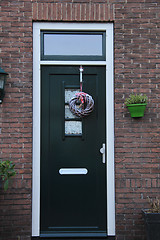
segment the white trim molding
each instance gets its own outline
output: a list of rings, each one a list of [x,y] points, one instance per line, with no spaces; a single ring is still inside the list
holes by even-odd
[[[40,69],[41,65],[99,65],[106,66],[106,132],[107,163],[106,165],[107,181],[107,232],[108,236],[115,236],[115,183],[114,160],[114,64],[114,59],[113,54],[114,50],[113,27],[113,23],[61,23],[41,22],[33,23],[33,154],[32,158],[33,162],[32,195],[32,237],[36,237],[40,236],[40,94],[41,90],[40,81]],[[40,30],[72,30],[79,31],[77,30],[94,31],[106,31],[106,61],[41,61],[40,56]]]

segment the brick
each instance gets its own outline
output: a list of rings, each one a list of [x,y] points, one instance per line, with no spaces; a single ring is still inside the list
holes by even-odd
[[[38,16],[38,3],[33,3],[32,6],[32,12],[33,20],[37,20]]]
[[[62,4],[60,3],[56,3],[56,7],[57,15],[56,20],[60,20],[58,21],[62,20]]]
[[[86,19],[86,4],[83,4],[83,2],[80,6],[80,19],[81,21],[85,21]]]
[[[67,11],[67,4],[63,4],[62,9],[62,20],[66,21],[67,19],[68,12]]]

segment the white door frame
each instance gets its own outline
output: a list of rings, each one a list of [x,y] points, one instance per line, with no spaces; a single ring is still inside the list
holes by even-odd
[[[40,236],[40,101],[41,97],[40,94],[41,90],[40,81],[40,69],[41,65],[101,65],[106,66],[106,143],[107,157],[106,161],[107,183],[107,232],[108,236],[115,236],[115,186],[114,163],[114,64],[114,54],[113,23],[53,23],[49,22],[45,23],[33,23],[33,154],[32,158],[33,162],[32,167],[33,167],[32,188],[32,236]],[[94,31],[106,31],[106,61],[42,61],[40,58],[40,30],[72,30],[79,31],[77,30]]]

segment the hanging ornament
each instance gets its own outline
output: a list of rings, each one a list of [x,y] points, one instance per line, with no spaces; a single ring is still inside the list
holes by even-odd
[[[80,67],[80,92],[76,93],[74,97],[70,100],[69,105],[70,111],[75,115],[79,117],[83,117],[87,116],[93,111],[94,107],[94,101],[92,97],[88,94],[84,92],[82,92],[82,83],[83,83],[82,79],[82,75],[83,69],[81,65]]]

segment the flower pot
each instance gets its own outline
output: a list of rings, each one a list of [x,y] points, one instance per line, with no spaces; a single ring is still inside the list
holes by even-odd
[[[128,104],[127,106],[129,111],[131,115],[131,117],[143,117],[144,115],[144,113],[147,103],[142,103],[144,104]]]
[[[156,240],[160,239],[160,213],[149,213],[144,210],[142,210],[143,215],[145,222],[146,232],[147,236],[147,240]]]

